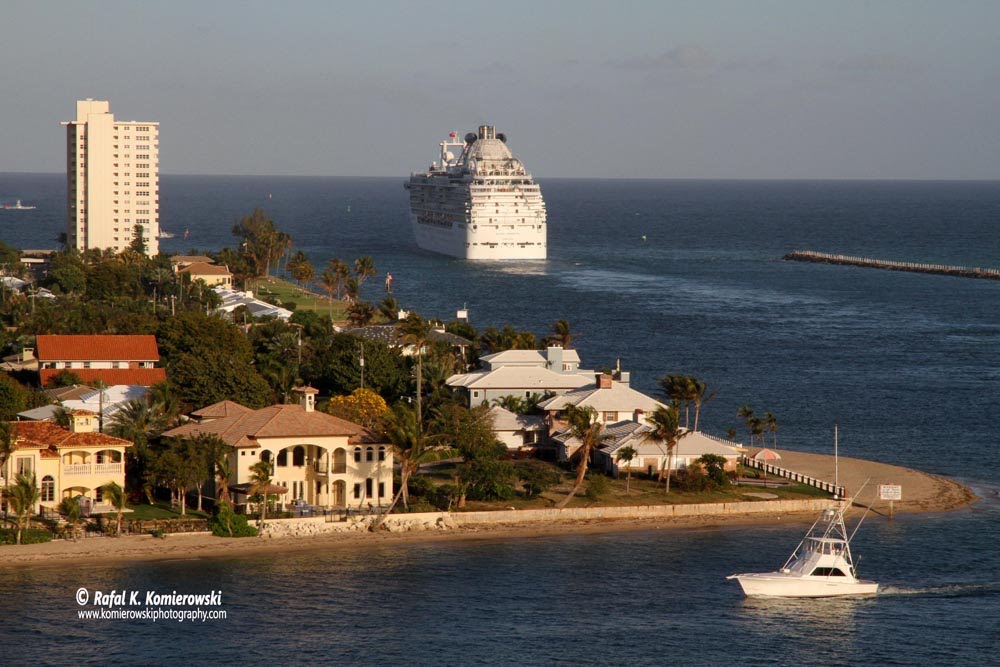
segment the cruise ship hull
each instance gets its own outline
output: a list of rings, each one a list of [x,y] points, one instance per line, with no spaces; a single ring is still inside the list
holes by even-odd
[[[465,225],[457,224],[450,228],[418,223],[416,216],[411,214],[411,222],[418,246],[425,250],[449,256],[471,260],[545,260],[547,255],[545,225],[531,226],[531,230],[525,229],[500,229],[496,226],[482,225]]]

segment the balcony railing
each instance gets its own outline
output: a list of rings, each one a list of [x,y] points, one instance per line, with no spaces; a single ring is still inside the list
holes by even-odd
[[[119,462],[117,463],[100,463],[94,465],[94,474],[119,474],[123,473],[123,464]]]
[[[87,475],[91,474],[92,464],[68,464],[63,466],[63,475]]]

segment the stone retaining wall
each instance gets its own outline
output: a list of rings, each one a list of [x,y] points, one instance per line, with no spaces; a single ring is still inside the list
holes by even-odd
[[[389,532],[402,532],[432,530],[447,530],[470,526],[530,524],[541,522],[556,523],[566,521],[728,516],[752,514],[780,514],[802,512],[815,512],[834,506],[834,502],[826,499],[755,501],[724,503],[601,507],[556,509],[481,511],[475,512],[440,512],[392,514],[385,519],[382,527]],[[262,532],[263,537],[305,536],[337,532],[367,531],[373,517],[357,516],[344,521],[318,517],[268,520]]]

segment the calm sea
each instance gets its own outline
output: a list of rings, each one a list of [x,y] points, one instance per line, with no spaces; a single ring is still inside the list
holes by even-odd
[[[1000,635],[1000,504],[996,499],[1000,446],[1000,283],[783,262],[783,253],[799,248],[913,261],[1000,267],[1000,184],[941,182],[755,182],[542,180],[550,221],[549,261],[512,264],[467,263],[418,251],[408,226],[402,179],[358,179],[165,176],[161,183],[162,226],[178,236],[161,243],[166,250],[214,249],[230,243],[233,220],[259,205],[316,263],[371,254],[380,272],[392,272],[401,304],[447,320],[466,305],[475,326],[511,324],[541,332],[561,317],[570,321],[586,366],[606,366],[619,359],[639,389],[652,392],[657,378],[672,371],[696,374],[719,392],[703,411],[703,428],[718,433],[739,425],[734,413],[742,403],[779,417],[778,445],[830,452],[833,422],[840,423],[841,453],[938,472],[971,484],[988,499],[967,512],[886,520],[869,518],[856,538],[862,574],[882,582],[886,592],[871,600],[810,603],[745,601],[725,574],[779,566],[800,536],[798,527],[724,528],[455,544],[381,545],[368,551],[87,568],[0,573],[0,648],[15,664],[40,655],[54,662],[112,659],[153,663],[213,660],[358,663],[763,664],[977,665],[990,662]],[[229,620],[201,625],[77,620],[73,592],[79,587],[195,592],[223,589]],[[52,247],[63,227],[65,188],[62,176],[0,174],[0,202],[21,198],[36,211],[0,211],[0,240],[22,247]],[[381,280],[370,281],[368,299],[381,300]]]

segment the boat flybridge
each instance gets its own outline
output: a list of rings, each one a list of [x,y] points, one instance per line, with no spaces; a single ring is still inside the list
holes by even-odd
[[[877,582],[858,580],[850,549],[850,541],[844,521],[844,514],[849,505],[850,501],[841,501],[839,508],[823,510],[806,535],[781,569],[777,572],[734,574],[726,578],[738,580],[746,596],[789,597],[811,598],[874,595],[878,588]]]

